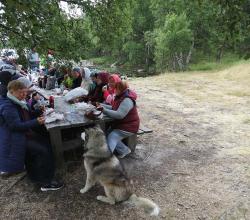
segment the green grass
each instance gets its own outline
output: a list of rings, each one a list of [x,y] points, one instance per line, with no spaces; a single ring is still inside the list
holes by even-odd
[[[105,65],[104,66],[110,65],[115,62],[114,58],[110,56],[104,56],[100,57],[92,58],[89,60],[91,61],[96,65],[101,66]]]
[[[239,58],[237,55],[233,54],[225,54],[221,61],[217,63],[213,58],[213,60],[200,56],[200,60],[196,63],[190,64],[187,72],[196,71],[213,71],[222,70],[235,65],[243,63],[249,62],[249,60],[244,60]],[[125,75],[132,76],[144,76],[149,75],[148,73],[144,75],[141,75],[136,72],[137,69],[141,69],[144,67],[132,67],[129,63],[125,63],[121,66],[116,66],[118,67],[111,68],[111,64],[115,63],[116,61],[114,57],[110,56],[101,56],[103,57],[99,57],[91,58],[90,61],[92,61],[97,68],[102,69],[104,69],[111,72],[119,72]]]
[[[217,70],[221,70],[226,68],[229,67],[234,66],[232,65],[243,63],[247,61],[240,59],[237,55],[229,54],[227,55],[225,55],[220,62],[205,60],[203,60],[195,64],[191,64],[189,67],[189,70],[192,71],[204,71]]]
[[[126,63],[121,66],[110,67],[112,66],[110,65],[114,63],[117,61],[113,58],[115,57],[107,56],[104,56],[100,57],[91,58],[88,60],[92,61],[95,66],[97,66],[98,69],[103,69],[110,72],[118,72],[122,74],[122,75],[126,75],[129,76],[133,75],[133,71],[131,67],[128,63]]]

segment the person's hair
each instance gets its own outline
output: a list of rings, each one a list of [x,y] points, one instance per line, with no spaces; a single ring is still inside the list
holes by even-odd
[[[99,73],[94,72],[90,74],[90,77],[97,78],[98,74]]]
[[[123,91],[127,89],[128,88],[129,88],[127,81],[119,81],[121,82],[117,82],[115,85],[115,89],[116,89],[122,92]]]
[[[72,71],[75,72],[82,74],[81,73],[81,69],[79,67],[75,67],[75,69],[74,67]]]
[[[34,98],[38,93],[39,92],[35,92],[32,94],[32,98]]]
[[[26,87],[21,81],[17,80],[12,80],[14,81],[9,82],[7,87],[8,91],[16,91],[21,89],[25,89]]]

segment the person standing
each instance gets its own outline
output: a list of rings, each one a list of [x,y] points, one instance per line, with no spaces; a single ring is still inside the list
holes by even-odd
[[[28,57],[28,59],[29,65],[31,70],[35,71],[39,69],[40,62],[39,55],[36,51],[36,47],[32,47],[31,51]]]

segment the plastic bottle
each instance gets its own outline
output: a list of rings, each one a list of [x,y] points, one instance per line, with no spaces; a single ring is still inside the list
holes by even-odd
[[[54,108],[54,98],[55,97],[51,96],[49,98],[49,104],[51,108]]]

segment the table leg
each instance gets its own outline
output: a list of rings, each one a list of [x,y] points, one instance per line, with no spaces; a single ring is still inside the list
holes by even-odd
[[[64,162],[64,160],[62,148],[62,141],[61,130],[59,129],[52,129],[49,131],[51,143],[53,152],[55,159],[55,163],[56,169],[63,169],[65,165]]]

